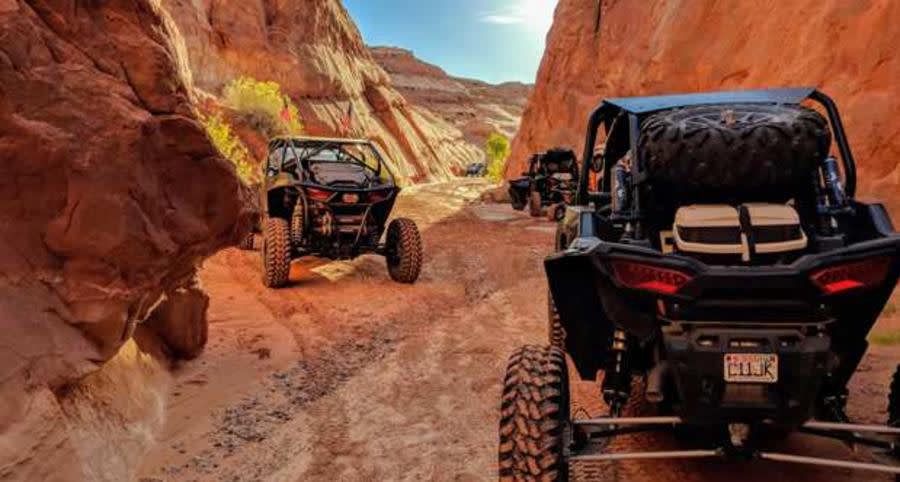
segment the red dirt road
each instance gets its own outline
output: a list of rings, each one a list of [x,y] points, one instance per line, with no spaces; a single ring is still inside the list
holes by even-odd
[[[506,357],[519,344],[545,342],[546,306],[542,259],[552,246],[553,226],[498,205],[480,206],[474,201],[485,186],[476,180],[410,188],[399,203],[398,214],[416,219],[422,231],[427,260],[420,281],[411,287],[390,282],[382,258],[366,257],[350,262],[296,262],[288,289],[266,290],[260,282],[258,253],[229,250],[208,261],[201,276],[211,299],[210,345],[203,356],[178,368],[168,400],[166,427],[139,472],[141,480],[461,480],[495,480],[498,404]],[[813,481],[892,480],[839,470],[800,468],[768,463],[745,464],[656,462],[592,467],[607,481]],[[897,349],[875,348],[854,381],[850,414],[869,422],[883,421],[888,378],[900,355]],[[814,449],[826,455],[851,456],[841,445],[795,437],[785,443],[788,450]],[[578,383],[575,403],[596,415],[600,408],[594,383]],[[617,447],[671,447],[677,445],[664,437],[617,440]]]

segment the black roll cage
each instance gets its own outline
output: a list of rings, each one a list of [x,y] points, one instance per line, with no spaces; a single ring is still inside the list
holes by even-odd
[[[396,184],[395,176],[383,159],[377,147],[372,142],[352,141],[343,142],[339,140],[295,139],[274,139],[269,146],[269,155],[276,150],[282,150],[280,170],[283,170],[284,160],[289,149],[298,163],[298,168],[301,160],[308,159],[329,148],[338,150],[348,156],[352,162],[372,171],[379,179],[383,170],[388,174],[388,182],[391,186]],[[342,148],[347,145],[368,146],[374,154],[376,161],[376,167],[374,168]],[[296,151],[296,147],[309,147],[315,150],[312,153],[302,156]],[[325,163],[342,163],[346,161],[315,161]],[[269,169],[267,158],[266,169]]]
[[[549,170],[545,164],[545,156],[549,151],[532,155],[529,162],[528,176],[547,175]],[[577,159],[575,158],[573,152],[573,158],[566,163],[570,163],[569,168],[561,171],[562,172],[567,172],[573,175],[573,180],[577,181],[580,174]]]
[[[640,213],[640,187],[647,179],[638,147],[641,123],[647,115],[658,111],[690,106],[746,103],[769,104],[798,104],[809,99],[824,107],[837,143],[842,163],[845,191],[849,198],[855,197],[857,181],[855,161],[836,104],[830,97],[813,87],[787,88],[657,96],[606,99],[593,111],[589,118],[580,177],[575,204],[585,206],[589,205],[589,172],[600,125],[604,124],[608,136],[603,158],[603,173],[600,193],[610,194],[613,162],[630,150],[632,154],[632,213]],[[628,122],[627,137],[619,125],[623,122]]]

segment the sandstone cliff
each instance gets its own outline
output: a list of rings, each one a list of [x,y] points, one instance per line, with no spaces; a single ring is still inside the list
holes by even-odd
[[[368,137],[378,142],[390,157],[395,173],[412,182],[447,178],[467,164],[482,159],[483,153],[465,140],[459,129],[426,109],[409,103],[392,85],[390,77],[375,61],[363,42],[359,32],[339,0],[307,0],[287,1],[162,0],[163,5],[170,11],[184,38],[194,82],[200,88],[216,94],[231,80],[244,74],[261,80],[278,82],[298,105],[307,133],[314,135],[333,135],[339,131],[340,121],[352,102],[354,115],[353,135]]]
[[[445,120],[461,130],[468,141],[478,147],[483,147],[489,134],[495,130],[510,138],[515,137],[528,96],[532,90],[532,86],[516,82],[511,82],[495,85],[471,79],[452,77],[439,67],[425,62],[415,57],[411,51],[392,47],[371,47],[371,51],[377,61],[390,75],[394,86],[413,104],[425,107],[438,114]]]
[[[610,0],[560,0],[537,81],[536,90],[524,114],[507,175],[517,175],[529,154],[556,144],[581,148],[588,113],[604,97],[774,86],[811,85],[819,87],[838,101],[859,166],[861,193],[888,200],[895,213],[900,214],[900,166],[900,123],[896,115],[900,110],[900,56],[896,55],[900,32],[893,21],[900,17],[900,3],[890,0],[855,2],[820,0],[737,2],[716,0],[631,2]]]
[[[167,17],[153,0],[92,2],[0,0],[0,315],[3,330],[0,357],[0,479],[40,480],[98,478],[84,471],[82,462],[102,455],[80,441],[77,415],[89,405],[80,404],[84,377],[97,371],[127,340],[135,323],[144,320],[166,293],[188,283],[202,258],[237,240],[249,227],[249,214],[243,208],[247,194],[230,164],[215,151],[194,115],[189,84],[180,68],[181,50]],[[132,348],[131,363],[126,362],[116,383],[141,385],[142,357]],[[137,389],[114,401],[93,399],[102,410],[114,411],[119,400],[126,404],[146,393]],[[115,445],[112,432],[103,434],[108,448]],[[109,478],[127,476],[108,467]],[[99,424],[89,430],[104,431]]]

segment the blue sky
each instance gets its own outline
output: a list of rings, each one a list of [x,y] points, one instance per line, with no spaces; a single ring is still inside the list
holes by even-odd
[[[441,67],[453,75],[479,79],[494,83],[513,80],[533,82],[544,48],[545,37],[551,23],[556,0],[343,0],[368,45],[397,46],[413,50],[418,57]]]

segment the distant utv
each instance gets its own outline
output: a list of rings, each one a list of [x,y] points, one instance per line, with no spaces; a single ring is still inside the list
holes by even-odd
[[[466,170],[466,177],[484,177],[487,172],[487,165],[483,162],[477,162],[469,165]]]
[[[419,232],[415,223],[408,218],[398,218],[386,224],[400,190],[380,153],[369,140],[299,137],[278,137],[269,142],[261,200],[264,213],[262,242],[263,282],[269,288],[283,287],[288,281],[291,261],[302,256],[319,256],[331,259],[350,259],[369,253],[384,255],[391,279],[402,283],[414,283],[419,276],[423,259],[423,250]]]

